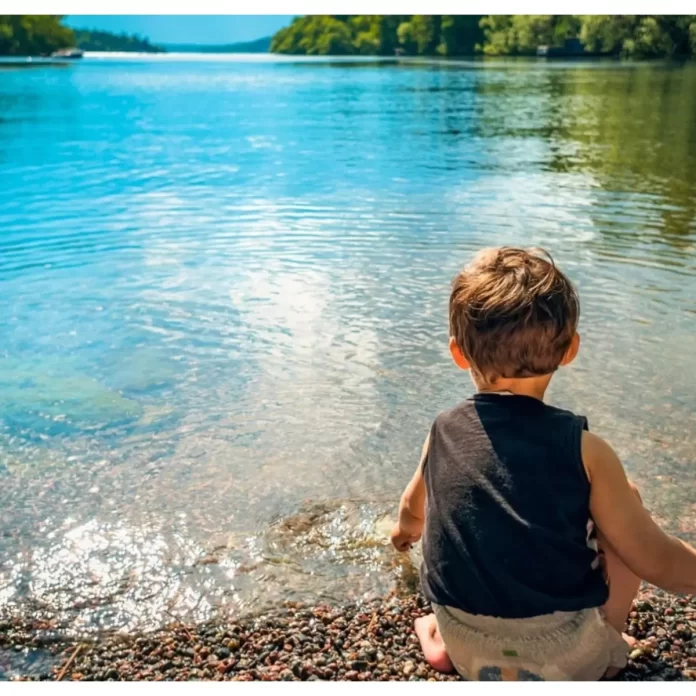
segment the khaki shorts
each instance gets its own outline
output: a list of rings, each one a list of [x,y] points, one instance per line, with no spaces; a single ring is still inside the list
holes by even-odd
[[[432,604],[436,620],[448,654],[459,674],[466,679],[479,681],[592,681],[600,679],[611,668],[623,669],[627,662],[628,646],[621,636],[605,619],[601,609],[596,608],[573,612],[559,612],[543,616],[521,619],[508,619],[468,614],[455,608]]]

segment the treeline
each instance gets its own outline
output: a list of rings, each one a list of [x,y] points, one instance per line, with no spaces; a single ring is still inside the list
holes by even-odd
[[[271,51],[278,53],[316,55],[392,55],[399,50],[415,55],[460,55],[473,54],[476,45],[483,41],[483,33],[480,23],[483,15],[449,16],[390,15],[344,16],[315,15],[296,18],[292,23],[275,34],[271,43]]]
[[[13,56],[32,56],[47,55],[62,48],[69,48],[75,46],[73,31],[61,24],[62,16],[58,15],[0,15],[0,55]]]
[[[486,38],[481,48],[486,55],[532,55],[539,45],[562,46],[567,39],[579,39],[588,53],[638,58],[690,57],[696,54],[696,16],[674,15],[656,16],[634,15],[533,15],[501,16],[491,15],[480,20]]]
[[[165,51],[162,47],[152,44],[147,38],[143,38],[137,35],[129,35],[125,33],[118,34],[97,30],[74,30],[75,44],[78,48],[87,51],[143,52],[148,53],[160,53]]]
[[[63,16],[59,15],[0,15],[0,55],[13,56],[34,56],[49,55],[56,50],[76,47],[89,51],[114,51],[159,52],[164,51],[161,47],[153,45],[146,39],[134,35],[118,34],[102,31],[73,30],[62,24]]]
[[[637,58],[690,57],[696,54],[696,16],[674,15],[657,16],[629,15],[374,15],[363,16],[336,15],[311,15],[297,18],[273,37],[270,51],[278,53],[312,55],[392,55],[396,52],[408,55],[438,56],[508,55],[534,55],[540,45],[562,48],[569,40],[580,40],[586,53]]]

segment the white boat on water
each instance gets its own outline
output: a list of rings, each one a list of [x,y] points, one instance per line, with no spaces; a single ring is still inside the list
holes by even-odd
[[[76,48],[70,48],[68,49],[61,49],[53,52],[51,55],[52,58],[71,59],[79,59],[83,57],[85,52],[80,49]]]

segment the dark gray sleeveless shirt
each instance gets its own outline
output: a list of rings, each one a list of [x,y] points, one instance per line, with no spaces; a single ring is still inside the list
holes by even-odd
[[[600,606],[608,599],[608,590],[600,568],[589,509],[589,483],[581,459],[581,433],[587,426],[586,419],[527,396],[479,393],[454,408],[439,415],[433,425],[423,471],[426,489],[426,519],[423,537],[424,561],[420,571],[424,594],[430,602],[456,607],[466,612],[506,618],[525,618],[560,611],[571,611]]]

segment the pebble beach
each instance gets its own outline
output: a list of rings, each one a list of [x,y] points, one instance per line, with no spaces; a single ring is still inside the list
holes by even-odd
[[[5,667],[1,678],[19,680],[127,681],[135,680],[174,681],[199,680],[226,681],[459,681],[458,675],[445,675],[432,670],[424,660],[413,628],[414,619],[430,612],[429,604],[418,594],[343,606],[287,604],[274,611],[232,621],[187,625],[177,622],[150,634],[132,635],[115,634],[86,639],[68,638],[47,616],[37,621],[8,616],[0,619],[0,665],[6,665],[13,654],[34,666],[25,673]],[[645,590],[639,595],[628,620],[627,633],[639,641],[631,651],[628,666],[617,679],[625,681],[696,681],[696,596],[676,597],[662,592]],[[52,656],[44,661],[30,659],[34,653]]]

